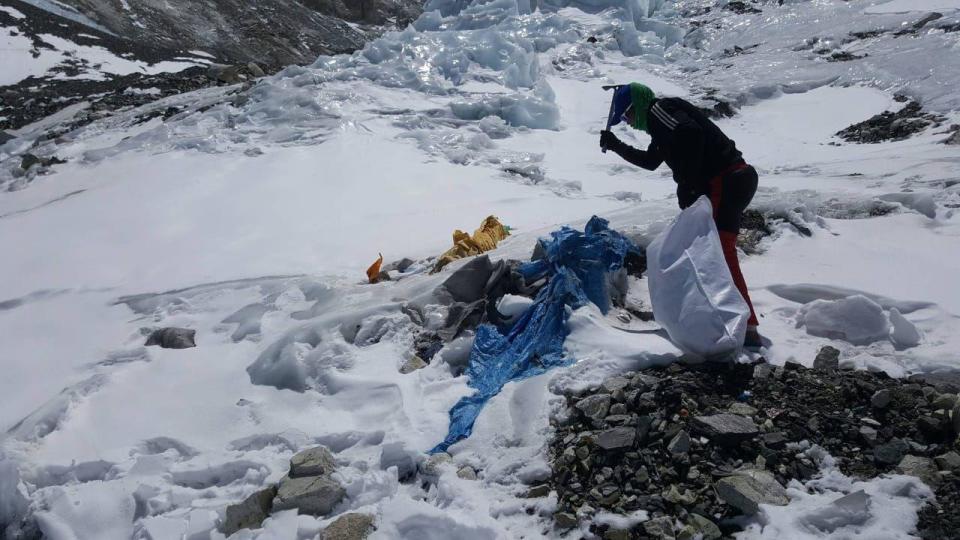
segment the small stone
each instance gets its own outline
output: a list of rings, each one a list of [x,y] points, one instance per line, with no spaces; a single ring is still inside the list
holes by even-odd
[[[722,537],[722,533],[717,525],[707,518],[695,513],[691,513],[687,518],[687,523],[683,530],[677,535],[677,540],[717,540]],[[686,537],[684,531],[688,531]]]
[[[871,406],[877,409],[885,409],[891,403],[892,399],[892,395],[889,389],[883,389],[874,393],[871,399]]]
[[[569,529],[577,526],[578,522],[577,517],[573,514],[565,512],[555,513],[553,516],[556,524],[558,528],[563,529]]]
[[[746,469],[738,472],[731,476],[723,478],[716,484],[717,494],[723,501],[744,513],[750,515],[756,514],[759,510],[759,504],[769,504],[783,506],[790,502],[785,489],[773,475],[765,471],[754,469]]]
[[[690,450],[691,442],[689,434],[685,431],[681,430],[672,438],[667,447],[668,451],[675,456],[687,454]]]
[[[783,448],[788,440],[786,434],[778,431],[779,432],[774,432],[766,433],[761,437],[765,445],[770,448],[775,449]]]
[[[745,403],[739,402],[735,402],[728,407],[728,412],[739,415],[743,416],[752,417],[759,413],[757,409]]]
[[[448,464],[452,463],[452,456],[445,452],[439,452],[439,453],[432,455],[423,462],[420,466],[421,475],[429,479],[435,480],[441,475],[443,467]]]
[[[774,369],[770,364],[764,363],[755,365],[753,373],[753,378],[760,379],[766,379],[770,377],[773,373]]]
[[[621,529],[608,529],[604,534],[604,540],[630,540],[631,536],[629,530]]]
[[[860,418],[860,423],[869,427],[878,428],[882,427],[882,424],[876,420],[868,417]]]
[[[458,470],[457,475],[459,478],[467,480],[477,480],[477,474],[474,468],[470,466],[465,466]]]
[[[423,368],[427,367],[428,364],[422,360],[419,356],[413,355],[410,359],[406,360],[399,370],[400,374],[408,374]]]
[[[932,459],[911,455],[905,455],[896,467],[896,471],[900,473],[917,477],[930,486],[935,488],[940,484],[941,480],[938,470]]]
[[[374,516],[368,514],[352,513],[348,513],[341,516],[335,520],[322,531],[320,536],[320,540],[363,540],[368,537],[374,529]]]
[[[839,368],[839,361],[840,351],[834,347],[828,346],[824,346],[819,351],[814,360],[813,366],[814,370],[829,373],[837,372]]]
[[[672,485],[669,489],[665,490],[661,495],[664,499],[674,504],[691,505],[695,504],[697,500],[696,494],[687,489],[680,490],[676,485]]]
[[[277,486],[272,486],[254,493],[238,504],[230,505],[226,509],[225,519],[219,531],[228,536],[242,529],[253,528],[259,528],[264,520],[269,516],[277,490]]]
[[[673,521],[671,517],[664,516],[649,520],[643,523],[643,527],[647,535],[657,540],[675,540]]]
[[[332,474],[336,467],[334,457],[326,447],[322,446],[313,448],[302,451],[294,455],[290,461],[290,469],[289,476],[293,478],[307,476],[319,476]]]
[[[639,373],[631,379],[630,384],[632,387],[646,391],[658,385],[660,379],[656,377],[641,373]]]
[[[935,458],[935,462],[940,470],[956,472],[960,471],[960,454],[954,451],[950,451]]]
[[[877,430],[871,427],[867,426],[861,426],[859,433],[862,438],[867,444],[871,446],[875,445],[878,441],[878,434]]]
[[[892,465],[899,462],[909,450],[909,445],[904,441],[900,439],[894,439],[887,443],[879,446],[874,449],[874,458],[877,463]]]
[[[600,420],[607,416],[611,403],[611,396],[608,394],[595,394],[581,400],[574,406],[579,410],[588,418],[594,420]]]
[[[150,334],[144,346],[160,346],[161,348],[176,349],[182,349],[196,347],[195,338],[196,330],[183,328],[169,327],[156,330]]]
[[[257,63],[253,62],[248,62],[246,66],[251,75],[257,78],[264,77],[266,75],[264,71]]]
[[[698,416],[693,418],[692,425],[697,431],[721,444],[736,443],[753,437],[759,434],[759,429],[752,419],[735,414],[723,413],[709,416]]]
[[[617,403],[610,406],[609,413],[611,415],[624,415],[628,414],[628,410],[626,405],[622,403]]]
[[[649,473],[646,466],[640,466],[636,471],[634,475],[635,479],[641,484],[646,484],[649,480]]]
[[[618,427],[601,432],[596,438],[596,445],[605,450],[618,450],[633,447],[636,437],[636,429],[631,427]]]
[[[954,407],[951,413],[952,424],[954,433],[960,435],[960,401]]]
[[[277,493],[273,501],[273,511],[296,509],[301,513],[321,517],[330,513],[333,509],[346,495],[344,488],[335,480],[327,476],[316,476],[295,478],[285,477],[281,479]]]
[[[540,498],[548,496],[551,490],[550,486],[546,484],[536,486],[532,487],[527,491],[525,498]]]

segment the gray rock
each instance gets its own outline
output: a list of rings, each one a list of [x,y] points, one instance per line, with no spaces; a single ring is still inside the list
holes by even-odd
[[[146,341],[145,346],[160,346],[161,348],[178,349],[192,348],[196,346],[195,339],[196,330],[183,328],[168,327],[153,331]]]
[[[302,514],[318,516],[327,516],[333,509],[346,495],[344,488],[335,480],[327,476],[315,476],[294,478],[284,477],[280,482],[277,494],[273,501],[273,511],[296,509]]]
[[[896,467],[897,472],[919,478],[928,485],[935,488],[940,484],[941,480],[938,470],[933,460],[923,457],[911,455],[905,455]]]
[[[578,525],[578,521],[575,515],[570,513],[564,512],[559,513],[555,513],[553,516],[557,527],[564,530],[572,528]]]
[[[430,480],[435,480],[441,475],[443,467],[452,462],[452,457],[449,453],[442,452],[429,456],[420,466],[420,474]]]
[[[729,413],[723,413],[707,416],[698,416],[693,418],[692,426],[697,431],[721,444],[734,443],[749,439],[759,434],[759,428],[751,418]]]
[[[904,441],[900,439],[894,439],[887,443],[877,446],[874,450],[874,458],[876,462],[887,465],[898,463],[906,454],[909,450],[909,445]]]
[[[294,455],[290,461],[289,477],[318,476],[329,475],[335,471],[336,465],[334,457],[326,447],[322,446],[312,448],[302,451]]]
[[[550,486],[546,484],[530,487],[525,496],[527,498],[540,498],[548,496],[551,490]]]
[[[576,404],[576,408],[582,412],[587,417],[593,420],[600,420],[607,416],[611,402],[611,396],[608,394],[595,394],[581,400]]]
[[[952,424],[954,433],[960,435],[960,403],[957,403],[954,407],[951,413]]]
[[[828,505],[809,514],[803,519],[805,523],[824,533],[831,533],[841,526],[853,525],[858,526],[867,522],[872,516],[869,509],[871,497],[861,490],[836,499]]]
[[[264,520],[269,516],[273,505],[273,500],[277,493],[277,486],[272,486],[254,493],[240,503],[228,506],[226,510],[225,519],[219,530],[228,536],[242,529],[251,528],[259,528]]]
[[[773,432],[767,433],[762,436],[763,441],[766,446],[773,449],[778,449],[784,447],[788,439],[785,433],[779,431],[777,432]]]
[[[692,505],[697,502],[697,497],[695,493],[687,489],[680,490],[676,485],[671,485],[670,488],[661,493],[661,497],[665,500],[674,504]]]
[[[864,441],[869,445],[872,446],[876,445],[878,441],[878,434],[877,430],[871,427],[867,426],[861,426],[859,432]]]
[[[630,384],[632,387],[646,391],[654,387],[659,383],[660,379],[654,376],[641,373],[638,373],[631,379]]]
[[[697,514],[693,513],[688,516],[687,523],[683,530],[677,535],[677,540],[717,540],[722,537],[722,533],[717,525],[707,518]]]
[[[944,393],[946,394],[941,394],[936,397],[931,404],[933,408],[938,410],[942,409],[947,410],[952,410],[957,403],[957,396],[954,394]]]
[[[667,447],[668,451],[675,456],[682,455],[688,453],[690,449],[691,441],[689,435],[685,430],[680,430],[669,443]]]
[[[624,377],[612,377],[607,379],[602,383],[602,387],[608,392],[612,394],[614,392],[618,390],[623,390],[627,388],[631,381]]]
[[[248,71],[250,72],[253,77],[258,78],[264,77],[266,74],[262,68],[258,64],[254,62],[248,62],[246,66]]]
[[[610,406],[609,415],[624,415],[628,414],[628,410],[625,404],[621,403],[616,403]]]
[[[788,504],[789,500],[785,488],[778,482],[774,476],[766,471],[754,469],[746,469],[738,472],[731,476],[723,478],[716,484],[717,494],[723,501],[744,513],[750,515],[756,514],[759,510],[759,504],[769,504],[781,506]]]
[[[469,480],[477,480],[478,476],[476,471],[473,467],[469,466],[464,466],[458,470],[457,475],[459,478]]]
[[[828,346],[824,346],[819,351],[814,360],[813,367],[814,370],[830,373],[836,372],[839,368],[839,361],[840,351],[834,347]]]
[[[673,519],[670,517],[665,516],[649,520],[643,523],[643,527],[647,535],[657,540],[675,540],[676,537],[674,533]]]
[[[601,432],[598,434],[595,441],[598,446],[605,450],[616,450],[629,448],[633,446],[636,438],[636,429],[631,427],[618,427]]]
[[[212,79],[225,84],[236,84],[244,81],[240,72],[240,68],[236,66],[211,63],[208,68],[207,75]]]
[[[883,389],[874,393],[871,399],[871,406],[878,409],[883,409],[887,407],[891,403],[892,397],[891,391],[887,389]]]
[[[623,529],[608,529],[604,534],[604,540],[630,540],[631,536],[629,530]]]
[[[960,471],[960,454],[954,451],[950,451],[935,458],[935,462],[940,470],[956,472]]]
[[[728,408],[728,412],[739,415],[743,416],[752,417],[759,413],[757,409],[745,403],[739,402],[733,402]]]
[[[428,364],[422,360],[419,356],[415,355],[409,359],[400,367],[399,372],[402,374],[408,374],[420,369],[427,367]]]
[[[381,470],[386,470],[393,466],[397,467],[399,480],[404,481],[413,478],[416,474],[417,468],[417,464],[413,454],[405,449],[402,443],[397,442],[385,444],[381,447],[380,466]]]
[[[341,516],[334,521],[321,532],[320,540],[363,540],[368,537],[374,528],[374,516],[366,514],[354,513],[349,513]]]
[[[759,379],[766,379],[770,377],[773,373],[774,369],[771,365],[764,363],[755,365],[753,373],[753,377]]]

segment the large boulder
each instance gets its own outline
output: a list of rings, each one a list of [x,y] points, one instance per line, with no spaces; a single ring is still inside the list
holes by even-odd
[[[144,346],[160,346],[161,348],[178,349],[192,348],[196,346],[195,339],[196,330],[183,328],[169,327],[155,330],[151,333]]]
[[[302,451],[293,456],[290,461],[290,468],[289,477],[319,476],[328,475],[334,472],[336,466],[335,461],[333,456],[327,448],[323,446],[313,448]]]
[[[342,515],[325,528],[321,533],[320,540],[362,540],[368,537],[370,533],[374,530],[374,516],[368,514],[352,513]]]
[[[753,437],[759,434],[759,428],[751,418],[731,413],[723,413],[707,416],[698,416],[693,418],[692,426],[695,431],[721,444],[735,444]]]
[[[757,469],[747,469],[720,480],[716,485],[717,494],[723,501],[739,510],[745,514],[752,515],[758,513],[760,504],[768,504],[782,506],[790,503],[785,489],[776,479],[773,475],[766,471]]]
[[[294,478],[288,476],[283,478],[280,482],[277,494],[273,502],[273,511],[297,509],[299,513],[322,517],[328,515],[333,509],[346,495],[344,488],[335,480],[328,476],[313,476]]]
[[[251,528],[255,529],[260,527],[262,523],[270,513],[273,506],[273,500],[277,493],[277,486],[272,486],[252,494],[242,502],[227,507],[224,521],[220,528],[221,532],[228,536],[242,529]]]

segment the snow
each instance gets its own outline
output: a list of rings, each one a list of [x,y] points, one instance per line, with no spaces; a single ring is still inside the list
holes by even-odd
[[[815,539],[904,540],[915,537],[908,533],[916,526],[918,509],[933,496],[931,489],[915,478],[901,475],[889,475],[866,481],[859,481],[843,474],[838,468],[834,459],[817,446],[806,452],[819,463],[821,468],[820,476],[803,484],[793,480],[788,487],[788,495],[792,501],[786,506],[761,505],[763,516],[759,523],[751,526],[744,532],[735,536],[741,540],[754,540],[787,538],[799,540]]]
[[[3,50],[3,70],[0,70],[0,86],[15,84],[25,78],[33,76],[37,77],[42,76],[51,68],[57,65],[60,61],[60,57],[55,53],[46,49],[38,49],[39,56],[34,57],[32,53],[33,49],[33,43],[31,39],[13,28],[5,27],[0,30],[0,50]]]
[[[23,13],[10,6],[0,6],[0,10],[6,13],[10,16],[16,19],[22,19],[26,17]]]
[[[843,35],[863,28],[863,6],[838,2],[789,3],[760,17],[724,14],[725,31],[703,36],[698,49],[678,43],[676,6],[654,2],[546,2],[557,10],[529,12],[529,3],[498,0],[457,15],[467,2],[431,2],[439,11],[351,56],[321,57],[313,66],[288,68],[233,96],[237,88],[213,88],[163,99],[46,141],[40,135],[83,111],[84,103],[26,129],[0,149],[0,246],[10,255],[0,267],[0,339],[5,369],[1,382],[0,522],[32,505],[51,538],[208,537],[226,507],[284,476],[292,453],[319,443],[332,448],[349,497],[335,510],[376,514],[380,538],[461,538],[550,537],[555,498],[525,499],[526,489],[550,474],[545,451],[552,417],[562,414],[563,394],[596,386],[609,375],[677,361],[682,355],[658,325],[585,306],[571,313],[565,349],[577,363],[506,387],[482,411],[471,437],[450,448],[454,460],[426,485],[400,482],[395,468],[380,468],[383,448],[401,448],[416,461],[447,432],[449,408],[470,391],[463,373],[473,342],[469,332],[443,347],[428,367],[403,375],[398,370],[411,355],[415,328],[406,312],[416,307],[432,330],[443,324],[446,312],[431,293],[462,261],[433,276],[420,265],[388,282],[368,286],[363,272],[376,257],[425,259],[447,250],[453,229],[471,230],[493,213],[513,230],[491,257],[527,260],[537,239],[564,224],[579,229],[595,213],[645,246],[678,212],[669,171],[641,172],[596,147],[610,99],[599,85],[641,79],[660,94],[700,98],[708,85],[742,105],[739,115],[719,122],[761,174],[754,207],[781,216],[759,254],[742,260],[769,347],[763,355],[775,365],[791,360],[809,365],[823,344],[841,349],[841,364],[904,375],[957,367],[960,253],[956,152],[935,128],[908,140],[870,145],[839,144],[834,132],[895,106],[891,93],[906,85],[957,123],[953,107],[958,70],[944,51],[956,37],[934,32],[908,39],[917,48],[896,52],[886,36],[872,44],[869,69],[834,64],[776,48],[721,59],[722,49],[783,33],[787,49],[814,35]],[[906,538],[929,491],[913,478],[891,476],[862,482],[841,476],[826,460],[821,477],[791,488],[791,506],[765,509],[743,538]],[[286,512],[240,538],[312,538],[330,521]],[[145,331],[163,325],[196,329],[198,347],[179,351],[144,347]],[[44,174],[14,172],[24,151],[67,159]],[[871,497],[868,510],[832,508],[834,499],[862,489]],[[649,312],[646,281],[633,279],[627,301]],[[165,121],[139,122],[138,116],[176,106],[184,111]],[[96,57],[115,71],[147,69],[139,63]],[[510,296],[499,305],[508,316],[522,312],[528,302]],[[912,59],[937,54],[943,69],[920,78],[929,65]],[[639,147],[648,139],[621,126],[616,134]],[[596,517],[608,523],[638,523],[645,515]],[[467,464],[478,471],[478,480],[461,479],[455,472]],[[905,22],[894,15],[870,15],[884,25]],[[102,50],[60,45],[95,58]]]
[[[882,3],[866,8],[865,13],[874,14],[907,13],[914,12],[948,11],[960,9],[960,0],[894,0]]]

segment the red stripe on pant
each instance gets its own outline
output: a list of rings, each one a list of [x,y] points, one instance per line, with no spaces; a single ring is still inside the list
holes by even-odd
[[[720,230],[719,235],[725,260],[735,285],[750,308],[750,317],[748,321],[748,327],[757,327],[759,323],[749,294],[747,285],[739,264],[736,245],[738,233]],[[710,179],[711,199],[715,217],[720,207],[722,196],[722,175]]]

